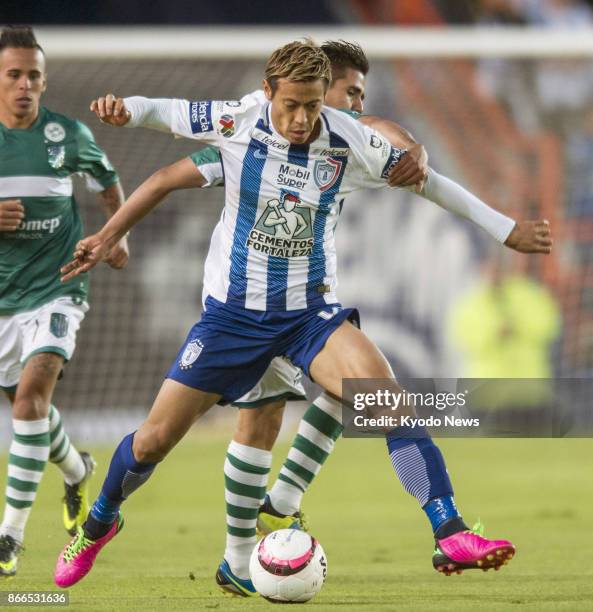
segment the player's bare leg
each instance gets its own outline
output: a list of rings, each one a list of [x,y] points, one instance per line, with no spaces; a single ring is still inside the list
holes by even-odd
[[[92,508],[83,527],[79,528],[78,533],[62,552],[58,559],[55,572],[55,581],[58,586],[67,587],[76,583],[90,571],[98,553],[121,529],[123,522],[119,508],[125,499],[147,481],[155,468],[181,439],[193,423],[220,399],[220,395],[201,391],[187,386],[170,379],[166,379],[159,392],[147,419],[134,434],[130,434],[124,438],[114,453],[101,493]]]
[[[416,497],[431,522],[436,544],[433,559],[434,568],[448,575],[454,572],[460,573],[466,569],[479,568],[486,570],[491,568],[498,569],[513,557],[515,549],[511,542],[504,540],[488,540],[479,533],[468,529],[457,510],[453,497],[453,491],[442,455],[424,428],[397,427],[386,436],[392,464],[405,489]],[[359,330],[349,323],[344,321],[328,339],[323,349],[319,352],[310,365],[311,377],[334,395],[342,396],[342,378],[365,379],[388,379],[393,378],[391,368],[375,345]],[[393,379],[392,390],[397,393],[402,390]]]
[[[237,443],[267,451],[271,451],[277,439],[282,423],[283,416],[286,403],[284,400],[274,400],[270,402],[254,408],[239,408],[235,432],[233,439]]]
[[[32,356],[27,362],[21,375],[16,391],[6,393],[12,406],[13,428],[14,435],[9,454],[5,512],[0,532],[0,575],[13,575],[16,571],[16,562],[18,551],[22,545],[26,523],[35,499],[37,488],[48,460],[56,462],[55,457],[61,458],[58,466],[62,468],[66,481],[66,488],[79,493],[79,485],[86,477],[85,464],[70,442],[62,427],[58,412],[50,403],[58,377],[64,362],[63,357],[55,353],[42,352]],[[53,417],[53,428],[47,415],[51,407]],[[56,444],[52,446],[52,435]]]

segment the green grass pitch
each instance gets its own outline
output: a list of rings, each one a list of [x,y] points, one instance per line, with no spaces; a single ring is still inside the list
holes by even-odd
[[[593,440],[484,440],[440,440],[455,487],[457,503],[469,523],[480,517],[486,526],[486,535],[509,538],[517,545],[517,557],[499,572],[474,571],[448,577],[436,573],[431,566],[432,539],[427,519],[395,478],[382,440],[342,440],[307,496],[304,507],[309,517],[312,532],[324,546],[329,562],[328,580],[320,594],[306,606],[314,610],[398,611],[563,610],[593,610]],[[265,610],[272,605],[260,599],[228,599],[218,591],[212,579],[224,547],[223,460],[229,434],[202,431],[190,434],[141,489],[123,506],[127,523],[121,534],[105,548],[88,578],[70,590],[70,610]],[[68,538],[61,526],[61,482],[56,468],[49,465],[28,525],[26,546],[16,578],[0,583],[0,590],[54,590],[52,575],[55,559]],[[91,488],[96,494],[113,449],[94,450],[100,464]],[[278,445],[275,454],[277,470],[287,448],[287,443]],[[2,455],[0,469],[5,473],[6,455]]]

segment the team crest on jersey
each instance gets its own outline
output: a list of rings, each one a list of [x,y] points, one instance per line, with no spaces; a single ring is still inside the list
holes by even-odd
[[[370,142],[371,147],[376,148],[381,148],[383,144],[383,142],[379,137],[375,135],[371,135]]]
[[[257,251],[275,257],[290,258],[295,257],[308,256],[312,254],[314,243],[311,208],[303,204],[297,194],[282,189],[278,199],[269,200],[265,209],[256,222],[247,239],[246,246],[252,248]]]
[[[203,349],[203,343],[199,340],[195,340],[189,343],[188,343],[182,355],[180,362],[180,366],[182,370],[189,369],[196,360],[197,360]]]
[[[44,128],[44,134],[45,138],[50,141],[55,143],[60,142],[65,139],[66,133],[64,127],[58,123],[54,122],[48,122]]]
[[[342,166],[342,162],[331,158],[324,160],[316,160],[313,171],[315,183],[321,192],[323,192],[331,188],[335,183],[340,173]]]
[[[232,115],[225,114],[220,117],[219,122],[219,132],[222,136],[226,138],[230,138],[234,134],[235,130],[235,124]]]
[[[65,145],[53,145],[47,147],[48,162],[51,167],[55,169],[60,169],[64,165],[65,161]]]

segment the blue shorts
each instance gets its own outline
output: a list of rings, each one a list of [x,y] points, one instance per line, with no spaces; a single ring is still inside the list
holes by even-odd
[[[208,296],[200,321],[193,326],[168,373],[167,377],[190,387],[222,395],[223,400],[229,402],[236,400],[253,388],[263,375],[274,357],[286,356],[309,376],[309,365],[324,346],[328,338],[343,321],[348,320],[358,323],[358,310],[349,308],[345,309],[339,304],[301,310],[270,312],[245,309],[228,305]]]

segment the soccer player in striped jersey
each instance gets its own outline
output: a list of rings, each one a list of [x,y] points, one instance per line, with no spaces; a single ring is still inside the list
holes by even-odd
[[[70,586],[88,574],[99,551],[123,525],[119,509],[122,501],[147,480],[156,466],[183,435],[191,423],[219,399],[236,400],[260,378],[273,356],[286,355],[332,394],[340,396],[342,377],[391,378],[394,389],[399,389],[388,364],[368,338],[347,321],[356,313],[339,305],[335,293],[335,253],[333,233],[342,196],[364,186],[382,186],[405,152],[390,146],[383,137],[336,111],[321,106],[329,77],[329,66],[316,46],[296,42],[275,52],[268,62],[264,86],[269,103],[261,104],[254,100],[190,103],[179,101],[135,99],[98,101],[98,114],[109,123],[143,125],[205,140],[220,146],[226,170],[226,206],[214,233],[205,272],[205,311],[200,322],[192,329],[147,419],[136,433],[125,438],[115,453],[103,489],[84,526],[59,557],[55,576],[58,586]],[[449,555],[461,543],[466,550],[453,562],[458,569],[484,564],[496,566],[515,551],[510,542],[488,540],[468,531],[457,511],[442,456],[425,431],[416,430],[404,441],[405,431],[396,431],[391,438],[417,453],[408,472],[414,478],[422,465],[429,467],[427,479],[430,508],[424,507],[434,526],[437,543]],[[130,208],[96,235],[81,242],[72,263],[64,268],[65,280],[94,266],[111,241],[145,214]],[[249,477],[243,488],[264,493],[270,461],[269,453],[254,458],[228,457],[230,466]],[[301,173],[302,187],[290,192],[279,186],[279,176],[286,165]],[[242,595],[254,593],[249,579],[235,574],[224,561],[220,569]],[[304,223],[286,227],[281,238],[265,228],[279,225],[280,216],[296,210]]]
[[[305,413],[292,446],[278,478],[262,505],[262,499],[243,487],[257,468],[252,462],[271,450],[278,434],[286,399],[304,397],[299,370],[283,358],[275,358],[258,384],[234,404],[239,410],[236,431],[228,450],[228,458],[225,464],[225,498],[227,509],[227,540],[224,559],[235,576],[246,576],[247,568],[241,566],[245,556],[242,551],[252,549],[255,538],[256,516],[259,529],[264,533],[281,528],[303,526],[300,510],[302,496],[317,474],[342,431],[340,402],[326,393],[317,398]],[[225,181],[220,154],[216,148],[209,146],[153,174],[129,197],[126,207],[136,207],[144,215],[174,189],[221,186]],[[537,250],[533,225],[514,222],[491,209],[460,187],[442,177],[438,177],[445,187],[439,198],[432,194],[441,206],[471,219],[497,240],[524,251]],[[331,61],[332,81],[325,99],[326,105],[360,114],[363,110],[365,84],[368,62],[361,47],[340,41],[325,43],[322,48]],[[403,127],[366,116],[362,121],[390,130],[392,145],[408,148],[418,146]],[[416,163],[404,168],[396,167],[405,182],[412,183],[423,177],[424,167]],[[223,588],[233,590],[235,585],[225,577],[223,567],[217,578]],[[249,466],[241,470],[234,466],[240,461]],[[286,175],[285,180],[296,182],[298,177]]]
[[[61,284],[57,268],[68,260],[70,252],[82,235],[82,227],[72,189],[71,174],[83,172],[110,216],[122,204],[123,196],[116,174],[85,125],[39,105],[46,86],[45,56],[30,28],[5,28],[0,35],[0,384],[12,406],[13,440],[10,444],[4,514],[0,529],[0,576],[13,576],[17,570],[18,555],[23,543],[25,528],[47,461],[56,464],[63,474],[65,485],[63,520],[67,530],[74,534],[88,512],[88,479],[95,468],[90,454],[77,451],[64,430],[59,412],[50,402],[60,372],[74,351],[76,334],[87,310],[87,279],[83,277]],[[126,239],[117,244],[109,257],[113,267],[122,267],[127,261]]]

